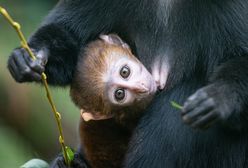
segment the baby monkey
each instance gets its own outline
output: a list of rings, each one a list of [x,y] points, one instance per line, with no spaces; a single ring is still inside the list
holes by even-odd
[[[121,167],[130,137],[135,126],[144,109],[148,106],[152,99],[158,89],[162,90],[165,86],[167,77],[167,73],[163,70],[163,66],[158,66],[159,62],[156,62],[152,68],[152,73],[149,73],[145,67],[132,53],[128,45],[124,42],[116,34],[101,35],[99,39],[89,44],[81,53],[71,87],[71,96],[73,101],[81,110],[81,114],[82,118],[80,124],[81,147],[92,168]]]

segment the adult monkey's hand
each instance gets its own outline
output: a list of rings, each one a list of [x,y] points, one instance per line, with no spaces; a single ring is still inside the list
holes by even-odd
[[[45,65],[47,61],[47,50],[41,50],[37,52],[34,49],[33,51],[36,56],[36,60],[33,60],[30,56],[26,49],[22,48],[18,48],[14,50],[13,51],[10,56],[8,62],[8,68],[12,76],[16,81],[21,83],[24,82],[41,81],[41,75],[45,70]]]

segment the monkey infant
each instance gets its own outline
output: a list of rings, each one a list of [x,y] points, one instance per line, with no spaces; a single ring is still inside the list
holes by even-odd
[[[103,168],[120,167],[126,152],[127,146],[133,130],[142,112],[152,99],[158,88],[163,89],[166,82],[166,72],[163,72],[163,66],[158,66],[158,62],[152,69],[152,76],[144,66],[131,52],[130,47],[116,35],[111,34],[109,35],[101,35],[99,39],[89,44],[81,54],[78,63],[71,87],[71,96],[73,101],[81,110],[82,118],[80,124],[81,147],[88,161],[93,168]]]

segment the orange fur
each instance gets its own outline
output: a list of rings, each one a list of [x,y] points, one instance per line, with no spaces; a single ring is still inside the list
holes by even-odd
[[[102,40],[98,40],[89,44],[82,53],[83,55],[79,57],[77,68],[75,74],[74,79],[71,86],[71,96],[76,105],[83,109],[87,111],[96,112],[101,112],[105,114],[110,113],[112,107],[105,100],[104,90],[106,85],[103,80],[103,77],[106,76],[106,73],[109,68],[109,63],[114,61],[120,58],[118,54],[110,54],[113,53],[119,53],[124,54],[132,59],[138,60],[135,56],[133,56],[130,50],[113,44],[112,45],[107,43]]]
[[[80,133],[82,141],[81,142],[81,146],[83,147],[85,155],[90,164],[94,168],[117,168],[121,167],[125,154],[127,150],[128,143],[132,133],[132,131],[118,124],[115,119],[111,118],[113,119],[94,121],[93,120],[86,122],[81,119],[80,126]]]
[[[112,107],[105,98],[104,92],[106,85],[103,80],[103,78],[106,74],[109,67],[109,63],[114,61],[120,58],[118,54],[112,54],[115,53],[120,53],[131,58],[132,59],[137,60],[135,56],[131,53],[130,49],[121,46],[117,44],[110,44],[100,39],[89,44],[81,53],[73,81],[71,87],[71,97],[74,102],[79,108],[92,113],[97,112],[104,114],[112,113]],[[93,168],[117,168],[121,167],[130,137],[140,115],[140,111],[126,107],[122,107],[121,110],[114,111],[117,117],[105,120],[92,121],[85,122],[82,118],[80,122],[80,127],[81,147],[88,161]]]

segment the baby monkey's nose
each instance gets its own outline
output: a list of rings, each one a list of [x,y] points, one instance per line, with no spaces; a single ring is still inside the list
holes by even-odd
[[[136,93],[145,93],[149,91],[149,90],[145,85],[143,82],[138,82],[140,83],[136,83],[132,88],[132,90]]]

